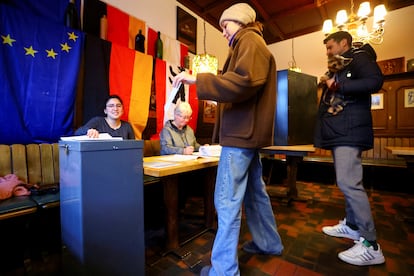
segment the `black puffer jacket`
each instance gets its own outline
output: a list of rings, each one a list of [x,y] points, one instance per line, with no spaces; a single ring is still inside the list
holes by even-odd
[[[373,147],[373,135],[371,109],[371,94],[377,92],[381,89],[383,82],[383,76],[376,62],[376,55],[374,50],[371,46],[367,45],[360,49],[352,49],[343,54],[344,57],[353,58],[352,62],[343,70],[337,73],[338,90],[336,91],[347,103],[342,112],[334,115],[327,112],[328,106],[321,101],[316,126],[314,143],[316,147],[327,149],[331,149],[336,146],[353,146],[360,147],[363,151]]]

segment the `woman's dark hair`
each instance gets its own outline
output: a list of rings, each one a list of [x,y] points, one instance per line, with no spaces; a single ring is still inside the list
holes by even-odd
[[[105,104],[105,108],[106,106],[106,105],[110,99],[118,99],[123,106],[123,102],[121,98],[120,97],[120,96],[114,94],[112,95],[111,95],[106,99]]]

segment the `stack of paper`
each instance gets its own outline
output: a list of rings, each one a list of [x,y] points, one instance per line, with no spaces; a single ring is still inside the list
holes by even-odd
[[[198,156],[191,155],[187,155],[176,154],[172,155],[167,155],[157,158],[164,161],[183,161],[194,160],[198,158]]]
[[[219,157],[221,153],[221,146],[219,145],[210,145],[206,146],[201,146],[199,149],[200,155],[202,156],[206,156]]]

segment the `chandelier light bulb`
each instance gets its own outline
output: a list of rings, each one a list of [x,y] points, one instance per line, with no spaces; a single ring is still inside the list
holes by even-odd
[[[376,6],[374,9],[374,23],[383,23],[385,20],[385,16],[387,13],[385,6],[383,4]]]
[[[370,7],[370,3],[368,2],[362,2],[359,7],[358,12],[358,17],[362,20],[366,20],[371,11]]]
[[[331,19],[328,19],[324,21],[323,26],[323,32],[326,36],[327,35],[332,32],[333,27],[333,23]]]
[[[346,10],[340,10],[337,12],[336,21],[337,25],[339,26],[343,26],[347,22],[348,18]]]

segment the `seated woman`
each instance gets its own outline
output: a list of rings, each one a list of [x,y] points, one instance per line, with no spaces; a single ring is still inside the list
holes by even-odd
[[[190,105],[186,102],[181,102],[177,104],[174,110],[174,120],[170,120],[166,122],[163,128],[160,133],[160,144],[161,148],[160,155],[176,154],[180,154],[189,155],[198,150],[200,145],[196,140],[193,129],[189,126],[187,124],[191,118],[192,113],[192,109]]]
[[[106,116],[104,117],[98,116],[93,118],[89,120],[86,124],[75,131],[75,135],[86,135],[91,138],[98,138],[100,133],[107,133],[113,137],[121,137],[124,139],[135,139],[135,135],[131,125],[127,122],[120,119],[124,112],[123,107],[123,103],[121,99],[118,95],[110,95],[105,102],[104,114],[105,112]]]

